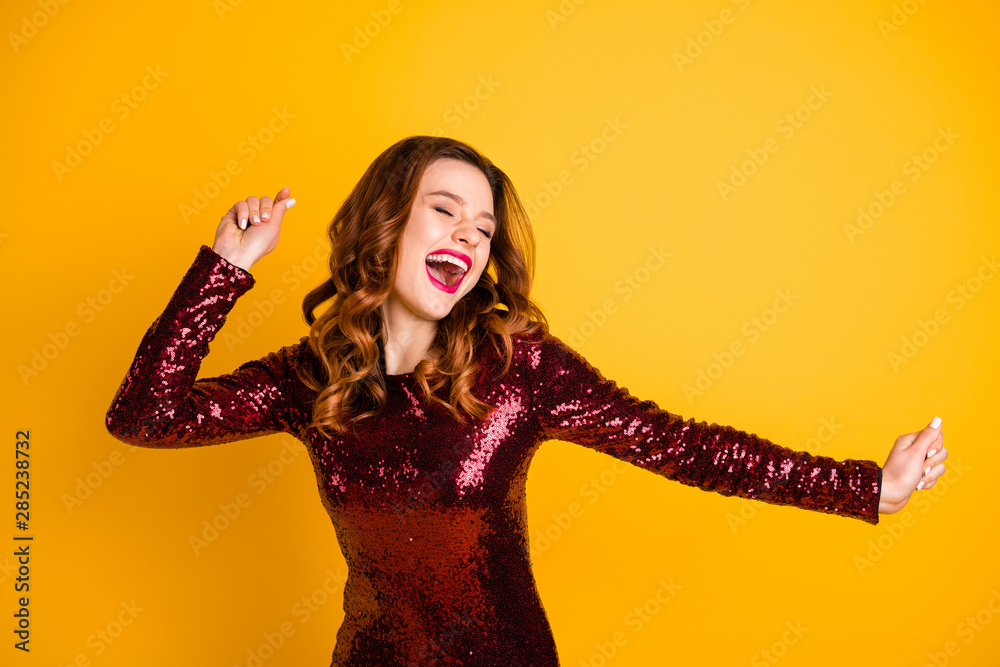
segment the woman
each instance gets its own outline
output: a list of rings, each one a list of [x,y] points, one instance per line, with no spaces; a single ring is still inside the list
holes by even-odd
[[[276,246],[282,221],[295,201],[286,187],[274,199],[250,197],[235,204],[221,220],[212,249],[204,244],[161,316],[150,326],[106,416],[112,435],[132,445],[169,448],[217,444],[279,432],[289,432],[305,444],[350,571],[344,593],[345,618],[337,636],[332,665],[558,665],[557,651],[530,569],[524,485],[532,456],[543,440],[559,439],[587,446],[685,484],[713,491],[878,523],[878,514],[899,511],[915,489],[932,487],[943,471],[947,456],[938,418],[921,431],[898,437],[883,467],[870,460],[839,460],[780,447],[750,433],[681,417],[632,396],[548,331],[546,318],[528,296],[533,276],[534,242],[528,219],[507,176],[469,145],[445,137],[413,136],[397,142],[373,162],[331,222],[330,278],[305,297],[302,310],[311,331],[297,343],[242,365],[229,375],[196,380],[200,364],[235,300],[255,285],[249,269]],[[318,318],[312,311],[332,299]]]

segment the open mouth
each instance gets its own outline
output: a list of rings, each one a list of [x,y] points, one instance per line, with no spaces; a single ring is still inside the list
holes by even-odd
[[[464,260],[445,253],[433,253],[427,256],[426,261],[429,276],[436,282],[438,287],[450,292],[455,291],[468,271],[469,266]]]

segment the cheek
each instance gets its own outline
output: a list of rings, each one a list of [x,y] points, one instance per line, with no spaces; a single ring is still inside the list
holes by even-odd
[[[488,253],[483,257],[479,258],[477,261],[479,265],[478,273],[475,277],[476,280],[473,282],[478,282],[479,278],[486,273],[487,268],[489,260],[489,255]]]

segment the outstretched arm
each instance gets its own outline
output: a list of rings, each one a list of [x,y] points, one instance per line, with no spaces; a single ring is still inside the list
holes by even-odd
[[[881,491],[880,468],[875,461],[848,459],[842,461],[782,447],[766,439],[723,425],[695,421],[659,408],[654,402],[640,400],[607,378],[570,347],[550,334],[533,351],[533,408],[545,438],[563,440],[587,446],[679,482],[710,491],[855,518],[877,525]]]

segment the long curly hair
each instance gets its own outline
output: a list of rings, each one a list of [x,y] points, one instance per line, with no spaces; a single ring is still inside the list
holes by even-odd
[[[535,269],[535,241],[528,216],[508,176],[470,145],[447,137],[408,136],[389,147],[373,161],[331,221],[328,231],[332,244],[329,278],[304,297],[302,307],[306,323],[310,325],[308,344],[320,364],[299,364],[298,375],[317,394],[310,425],[328,437],[353,432],[357,421],[379,415],[387,403],[382,340],[384,323],[380,306],[391,296],[396,277],[397,250],[424,172],[435,159],[456,158],[477,167],[486,177],[492,193],[497,224],[491,243],[489,260],[476,286],[457,302],[448,315],[440,320],[432,347],[443,352],[438,358],[420,360],[413,372],[427,406],[439,405],[464,424],[469,417],[479,420],[487,417],[492,407],[472,394],[488,343],[503,362],[498,378],[509,370],[513,353],[512,335],[547,333],[550,329],[543,313],[529,296]],[[332,303],[316,318],[313,310],[332,298]]]

